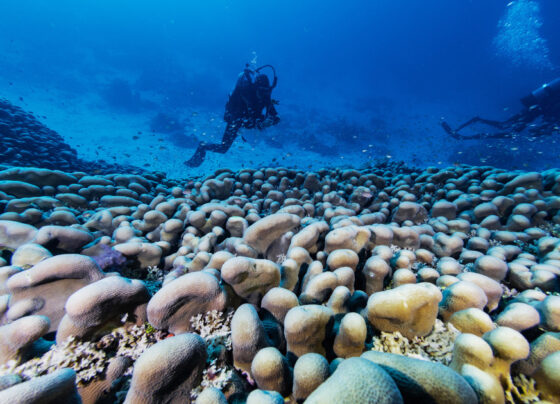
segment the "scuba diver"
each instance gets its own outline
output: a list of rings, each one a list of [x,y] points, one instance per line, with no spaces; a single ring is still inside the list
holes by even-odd
[[[196,167],[201,165],[205,157],[207,151],[225,154],[234,142],[241,128],[251,129],[255,128],[262,130],[267,127],[275,125],[280,121],[275,106],[279,102],[272,99],[271,94],[277,83],[277,78],[275,70],[271,65],[265,65],[253,70],[247,63],[245,69],[239,76],[233,91],[229,96],[225,109],[224,120],[227,125],[220,144],[208,144],[204,142],[200,142],[197,149],[192,157],[183,164],[189,167]],[[274,77],[271,85],[267,75],[259,72],[266,68],[272,69]]]
[[[531,124],[529,132],[534,136],[539,136],[551,134],[555,130],[559,130],[560,120],[560,77],[551,82],[542,86],[520,100],[524,106],[523,110],[504,121],[498,121],[475,117],[464,123],[455,129],[452,129],[446,121],[441,122],[442,127],[448,134],[457,139],[507,138],[512,137],[521,132]],[[480,123],[497,129],[497,131],[492,132],[484,132],[466,135],[458,132],[475,123]],[[536,124],[532,123],[540,117],[540,122]]]

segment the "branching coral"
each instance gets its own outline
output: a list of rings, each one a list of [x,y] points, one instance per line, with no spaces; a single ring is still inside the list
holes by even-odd
[[[520,240],[516,240],[512,243],[514,244],[521,248],[522,251],[537,256],[539,255],[538,245],[535,241],[531,242],[524,242]]]
[[[80,341],[71,336],[64,343],[52,346],[43,356],[28,361],[18,366],[12,361],[0,368],[0,375],[9,374],[18,374],[25,380],[50,373],[60,368],[67,367],[74,369],[77,374],[77,382],[83,384],[104,373],[111,358],[118,356],[129,357],[134,361],[149,347],[166,336],[161,332],[147,332],[147,325],[137,326],[128,327],[122,327],[115,329],[111,334],[105,335],[99,342]],[[124,375],[131,375],[132,371],[131,365]]]
[[[503,284],[501,284],[502,290],[503,290],[502,299],[510,299],[516,297],[519,293],[516,288],[511,288]]]
[[[121,274],[126,277],[133,279],[141,279],[145,283],[148,290],[151,296],[161,289],[163,281],[165,274],[165,272],[157,266],[149,266],[145,269],[138,267],[125,267],[121,270]]]
[[[154,331],[150,324],[147,323],[141,326],[135,325],[129,328],[122,327],[114,330],[111,334],[106,335],[95,345],[99,349],[110,351],[112,347],[115,350],[114,356],[123,356],[131,358],[133,362],[148,348],[159,341],[167,337],[167,333],[160,331]],[[132,375],[132,365],[127,371],[124,375]]]
[[[493,238],[489,240],[488,239],[489,246],[492,247],[502,246],[503,244],[503,242],[499,240],[493,239]]]
[[[535,384],[535,380],[522,374],[513,377],[513,388],[505,392],[506,403],[514,404],[521,403],[525,404],[534,403],[540,402],[539,393],[536,388]]]
[[[94,343],[89,342],[81,343],[72,337],[60,345],[53,345],[42,357],[33,359],[18,366],[15,361],[11,361],[0,368],[0,374],[18,374],[25,380],[51,373],[61,368],[68,367],[76,370],[78,382],[86,382],[92,379],[98,374],[103,373],[107,362],[107,356],[105,352],[97,350]]]
[[[164,277],[164,272],[159,267],[155,266],[148,266],[147,271],[146,280],[151,281],[158,281],[162,282]]]
[[[228,350],[231,349],[231,322],[234,312],[232,309],[226,313],[220,312],[216,310],[212,310],[203,315],[199,314],[191,318],[191,323],[195,333],[197,333],[206,340],[221,339],[228,348]]]
[[[144,281],[149,292],[153,296],[162,287],[163,281],[165,274],[163,270],[156,266],[149,266],[147,269],[146,279]]]
[[[277,254],[276,260],[275,262],[280,265],[284,263],[285,262],[287,258],[286,254],[279,254],[278,256]]]
[[[560,238],[560,224],[557,224],[549,222],[546,222],[542,224],[537,227],[545,231],[549,234],[549,236]]]
[[[207,368],[203,372],[203,378],[201,383],[199,387],[191,392],[191,396],[194,400],[205,388],[210,387],[214,387],[218,389],[223,391],[228,385],[233,375],[234,369],[223,365],[219,363],[218,359],[213,359],[207,366]]]
[[[226,313],[213,310],[204,314],[199,314],[191,318],[191,323],[195,333],[199,334],[206,342],[208,357],[206,369],[203,372],[203,379],[201,383],[197,388],[192,390],[191,397],[194,400],[206,387],[214,387],[222,391],[226,389],[233,376],[234,368],[225,361],[226,354],[232,350],[231,329],[231,322],[234,312],[232,309]]]
[[[448,365],[452,357],[454,340],[461,333],[450,323],[445,324],[438,319],[435,324],[434,328],[430,334],[424,337],[416,337],[409,339],[405,337],[399,332],[390,333],[381,331],[381,335],[373,337],[373,345],[372,350],[398,354]]]

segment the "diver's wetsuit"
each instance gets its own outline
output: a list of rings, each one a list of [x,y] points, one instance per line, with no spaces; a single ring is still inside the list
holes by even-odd
[[[217,144],[207,144],[203,142],[200,142],[195,152],[191,158],[187,161],[184,164],[190,167],[196,167],[201,165],[206,155],[206,151],[210,151],[223,154],[227,152],[233,143],[237,136],[239,130],[241,126],[232,123],[228,123],[225,130],[221,143]]]
[[[246,67],[244,72],[240,75],[226,105],[226,110],[224,115],[224,119],[227,124],[223,137],[219,144],[208,144],[200,142],[193,156],[187,161],[184,164],[190,167],[196,167],[202,164],[207,151],[210,151],[223,154],[227,152],[235,140],[240,129],[245,128],[249,129],[254,128],[262,129],[265,127],[277,124],[279,120],[271,95],[273,89],[277,83],[276,75],[272,85],[270,85],[268,78],[265,74],[256,74],[260,69],[254,71]]]
[[[560,77],[551,82],[544,85],[527,96],[521,99],[522,104],[526,107],[524,110],[504,121],[498,121],[490,120],[478,117],[474,117],[454,130],[445,122],[441,122],[442,126],[446,132],[455,138],[460,139],[503,138],[513,137],[516,134],[521,132],[525,129],[534,121],[541,116],[543,121],[530,130],[531,134],[535,136],[550,134],[553,128],[557,126],[560,122]],[[475,123],[481,123],[498,129],[498,132],[486,132],[467,135],[462,135],[457,132]]]

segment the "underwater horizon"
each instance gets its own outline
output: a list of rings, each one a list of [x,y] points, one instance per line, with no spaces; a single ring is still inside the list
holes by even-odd
[[[556,0],[295,1],[217,0],[196,1],[20,0],[0,3],[0,404],[290,404],[425,403],[481,404],[560,403],[560,2]]]

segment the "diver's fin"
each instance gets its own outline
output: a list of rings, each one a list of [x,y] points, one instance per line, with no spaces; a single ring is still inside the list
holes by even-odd
[[[452,129],[447,122],[443,121],[442,120],[441,124],[444,130],[455,139],[462,139],[465,137],[460,136],[457,131]]]
[[[447,122],[443,121],[442,120],[441,125],[446,132],[450,135],[452,135],[452,136],[456,134],[451,128]]]

